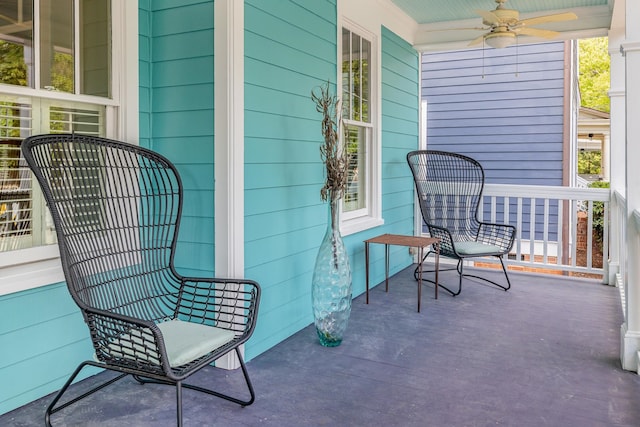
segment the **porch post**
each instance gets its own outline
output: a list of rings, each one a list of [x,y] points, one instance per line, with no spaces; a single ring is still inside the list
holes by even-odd
[[[214,2],[214,102],[215,116],[214,120],[215,132],[214,148],[215,232],[215,273],[217,277],[240,278],[244,276],[244,1],[218,0]],[[216,362],[216,366],[227,369],[235,369],[241,366],[234,353],[230,353]]]
[[[640,349],[640,242],[639,235],[640,231],[636,226],[634,211],[640,212],[640,175],[637,171],[640,163],[640,77],[640,26],[636,23],[640,22],[640,2],[627,0],[625,5],[626,35],[621,49],[625,57],[626,116],[626,198],[627,206],[626,210],[627,226],[626,238],[628,261],[627,266],[628,270],[626,292],[626,321],[622,328],[622,364],[624,369],[638,372],[638,353]]]
[[[621,249],[625,242],[624,225],[620,218],[626,214],[626,206],[619,204],[617,198],[613,196],[614,191],[625,197],[625,167],[625,138],[625,63],[620,48],[624,38],[624,28],[612,28],[609,32],[610,78],[610,138],[608,162],[606,164],[610,181],[611,201],[610,208],[609,284],[623,286],[622,278],[626,274],[624,265],[625,251]]]

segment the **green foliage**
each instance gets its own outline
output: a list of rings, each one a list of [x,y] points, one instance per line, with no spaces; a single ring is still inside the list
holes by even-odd
[[[578,41],[579,73],[579,82],[582,106],[606,112],[610,112],[610,102],[608,94],[610,86],[610,58],[608,52],[608,40],[605,36],[598,38],[586,39]]]
[[[55,86],[56,90],[69,93],[73,93],[74,77],[74,63],[73,56],[70,54],[55,52],[54,55],[54,59],[51,71],[52,86]]]
[[[578,151],[578,174],[599,174],[601,170],[601,151]]]
[[[27,68],[24,59],[24,49],[22,45],[12,43],[0,40],[0,82],[2,83],[21,86],[27,86]]]
[[[604,232],[604,202],[593,202],[593,227],[595,234],[596,239],[602,244]],[[595,181],[588,186],[591,188],[610,188],[610,183],[602,181]]]

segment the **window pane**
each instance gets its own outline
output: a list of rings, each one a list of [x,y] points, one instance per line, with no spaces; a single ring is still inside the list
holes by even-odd
[[[104,122],[107,110],[104,106],[33,99],[33,107],[28,104],[16,102],[5,96],[0,102],[0,252],[8,251],[55,243],[55,234],[49,213],[42,202],[38,190],[32,188],[32,176],[24,160],[20,155],[20,142],[32,133],[41,133],[72,132],[100,136],[104,136]],[[85,203],[76,209],[77,218],[95,223],[98,214],[95,204]],[[84,182],[89,182],[95,186],[99,181],[97,177],[84,177]],[[32,115],[36,117],[43,119],[32,119]]]
[[[0,1],[0,83],[22,86],[33,86],[33,7],[31,1],[13,0]]]
[[[81,93],[91,95],[106,97],[111,97],[111,89],[110,85],[111,77],[111,39],[110,35],[111,31],[110,23],[111,21],[110,0],[81,0],[80,7],[81,23],[80,28],[80,77]]]
[[[342,94],[344,113],[345,119],[360,121],[367,123],[371,122],[369,107],[370,107],[370,70],[371,42],[358,35],[343,29],[342,52]]]
[[[16,250],[32,246],[32,212],[31,175],[25,162],[20,155],[20,145],[22,138],[28,136],[31,125],[31,108],[27,105],[6,101],[0,101],[0,251]]]
[[[361,99],[362,97],[361,113],[362,121],[368,123],[372,122],[369,116],[370,85],[370,67],[371,47],[371,43],[363,38],[362,41],[362,45],[361,64],[360,68],[361,72]]]
[[[41,0],[40,5],[40,58],[41,62],[40,71],[41,87],[46,89],[74,93],[74,37],[73,0]]]
[[[343,116],[346,120],[351,118],[351,94],[350,96],[351,78],[350,66],[351,60],[351,32],[343,28],[342,33],[342,92],[343,112]]]
[[[350,125],[346,127],[347,129],[347,140],[346,147],[348,154],[349,161],[347,181],[347,188],[345,193],[343,210],[347,212],[365,208],[366,206],[366,169],[365,165],[366,159],[367,131],[364,127]]]

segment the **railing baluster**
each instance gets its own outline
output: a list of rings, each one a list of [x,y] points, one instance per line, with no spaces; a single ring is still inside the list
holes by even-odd
[[[549,198],[544,198],[543,223],[543,264],[548,264],[548,250],[549,244],[548,246],[549,226]]]
[[[579,188],[544,186],[527,186],[486,184],[479,219],[488,218],[493,222],[515,224],[517,231],[514,245],[515,259],[509,259],[509,264],[562,271],[601,274],[607,271],[607,259],[603,263],[603,268],[593,266],[595,253],[591,245],[596,242],[592,235],[595,220],[594,208],[597,202],[602,202],[604,206],[603,229],[604,227],[603,254],[608,254],[609,237],[608,233],[610,228],[608,222],[610,193],[608,189],[592,188]],[[578,249],[578,206],[581,202],[587,208],[587,234],[586,265],[577,261]],[[511,219],[512,211],[510,204],[515,198],[515,219]],[[523,218],[527,213],[531,214],[528,222]],[[528,225],[528,236],[523,228]],[[611,212],[620,216],[624,212],[619,212]],[[502,221],[498,209],[502,209]]]
[[[529,255],[530,263],[533,264],[535,263],[535,256],[536,252],[535,249],[536,227],[536,206],[537,202],[535,197],[530,199],[530,210],[529,233]]]

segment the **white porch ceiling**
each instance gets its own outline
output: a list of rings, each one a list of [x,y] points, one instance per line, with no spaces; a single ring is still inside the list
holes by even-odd
[[[482,34],[481,30],[455,30],[457,29],[482,27],[482,18],[473,11],[478,10],[493,10],[497,6],[494,0],[391,0],[398,8],[417,23],[417,29],[414,39],[414,46],[420,50],[444,50],[465,48],[470,41]],[[566,40],[600,36],[605,36],[611,26],[612,16],[615,0],[508,0],[504,7],[520,10],[520,19],[571,11],[578,16],[577,20],[536,25],[536,27],[560,32],[558,39]],[[517,43],[528,43],[545,41],[545,39],[537,39],[532,37],[520,36]]]

